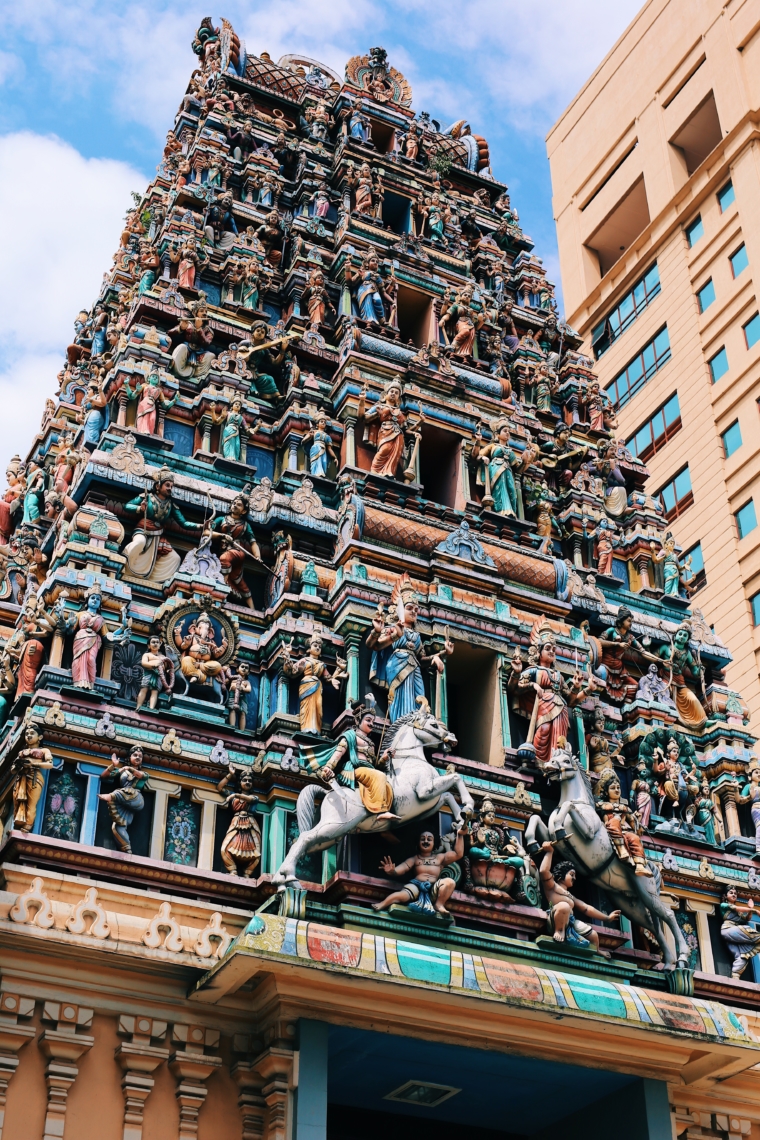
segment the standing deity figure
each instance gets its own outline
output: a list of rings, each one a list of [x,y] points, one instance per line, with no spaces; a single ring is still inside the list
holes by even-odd
[[[250,672],[250,666],[247,662],[243,661],[238,664],[236,673],[230,676],[227,682],[227,706],[229,713],[229,723],[232,728],[236,728],[240,731],[245,731],[247,718],[248,701],[252,688],[251,684],[248,679]]]
[[[348,185],[355,190],[355,202],[354,211],[359,214],[368,215],[373,215],[374,198],[373,193],[374,189],[371,169],[369,164],[364,162],[357,173],[352,167],[349,171],[348,178]]]
[[[390,856],[383,857],[379,868],[387,875],[400,878],[411,872],[414,877],[398,891],[394,891],[380,903],[371,904],[375,910],[384,910],[395,904],[406,905],[412,910],[435,917],[446,917],[450,914],[445,905],[455,890],[456,879],[442,875],[446,867],[461,860],[464,854],[464,835],[466,826],[464,822],[457,833],[455,846],[450,850],[434,853],[435,838],[432,832],[426,831],[419,836],[418,853],[396,866]]]
[[[702,685],[703,671],[701,665],[696,661],[690,648],[691,630],[688,623],[682,623],[677,630],[671,645],[660,647],[659,657],[668,664],[671,674],[671,684],[679,718],[684,725],[695,730],[701,729],[707,719],[703,706],[695,694],[686,684],[687,677],[699,685]]]
[[[332,446],[331,438],[327,429],[328,425],[327,416],[323,413],[318,413],[316,420],[316,424],[302,439],[302,445],[308,454],[310,474],[322,477],[327,477],[328,464],[330,460],[337,464],[337,457]]]
[[[307,655],[297,661],[291,660],[291,647],[289,643],[283,643],[283,673],[287,676],[300,677],[299,694],[299,714],[301,731],[318,734],[322,731],[323,711],[322,707],[323,679],[330,682],[337,691],[345,675],[346,662],[341,658],[337,658],[337,669],[332,675],[320,658],[323,645],[322,638],[316,633],[310,638]]]
[[[83,445],[92,451],[96,448],[102,433],[108,425],[108,417],[107,400],[102,388],[99,378],[93,378],[88,385],[88,390],[82,402],[78,417],[80,422],[84,424],[83,439]]]
[[[23,499],[25,487],[23,469],[18,454],[11,461],[6,471],[7,489],[0,499],[0,545],[4,546],[8,544],[13,528],[14,520],[18,513],[19,507],[23,510]]]
[[[570,725],[569,708],[579,703],[585,697],[584,679],[577,666],[571,682],[566,682],[555,665],[556,653],[556,641],[544,618],[535,622],[531,636],[531,643],[537,655],[537,663],[525,669],[518,648],[511,659],[508,685],[512,691],[532,688],[535,694],[526,744],[522,747],[533,752],[540,768],[544,767],[554,750],[567,740]]]
[[[183,636],[178,627],[174,631],[174,641],[181,654],[180,667],[183,674],[189,682],[204,685],[223,674],[224,668],[217,659],[223,656],[228,646],[227,637],[223,634],[220,644],[216,640],[216,636],[212,621],[206,612],[202,611],[188,626],[187,633]]]
[[[483,505],[505,516],[513,517],[517,515],[518,499],[513,471],[523,472],[532,463],[538,452],[537,446],[529,444],[521,454],[511,448],[509,420],[505,417],[497,420],[492,426],[492,438],[490,443],[483,444],[481,427],[477,428],[472,453],[473,460],[479,461],[477,483],[484,486]]]
[[[350,137],[359,141],[365,144],[369,142],[371,133],[370,122],[367,116],[357,107],[352,107],[348,119],[348,133]]]
[[[165,410],[173,406],[178,397],[178,392],[170,397],[163,392],[161,386],[161,379],[159,374],[154,368],[149,375],[146,381],[139,381],[132,386],[130,379],[125,380],[124,389],[130,401],[139,397],[136,412],[135,431],[142,434],[155,435],[157,426],[159,409]]]
[[[12,792],[13,808],[13,828],[30,833],[35,825],[38,804],[41,797],[45,782],[44,771],[53,768],[54,764],[52,754],[49,749],[42,747],[42,735],[34,723],[28,723],[24,733],[25,747],[19,752],[14,761],[12,770],[15,775]]]
[[[231,505],[228,514],[217,516],[211,524],[211,536],[221,542],[222,552],[219,559],[226,584],[230,586],[233,598],[250,609],[254,608],[250,589],[244,578],[244,566],[247,557],[260,563],[260,551],[254,535],[253,529],[248,519],[250,498],[245,490],[236,496]]]
[[[621,544],[615,524],[605,517],[602,517],[595,529],[587,534],[588,539],[595,542],[594,552],[596,560],[598,574],[605,576],[612,576],[614,550]]]
[[[373,650],[369,680],[388,690],[388,717],[393,724],[403,716],[416,712],[420,703],[426,699],[421,665],[429,664],[441,675],[445,671],[442,657],[453,654],[454,646],[447,635],[442,651],[424,654],[421,636],[415,629],[419,613],[419,604],[408,574],[404,574],[395,585],[390,604],[391,612],[395,611],[396,620],[386,624],[382,602],[372,620],[372,626],[367,639],[367,646]]]
[[[390,310],[390,301],[385,288],[378,258],[375,252],[371,249],[364,255],[361,266],[358,271],[348,260],[345,267],[345,281],[353,296],[356,313],[362,320],[383,325],[387,324],[386,302]]]
[[[26,602],[17,623],[17,627],[5,645],[3,653],[3,665],[11,680],[15,677],[15,696],[33,692],[37,675],[43,663],[44,651],[43,641],[60,626],[60,620],[57,614],[46,614],[40,600],[32,594]]]
[[[336,545],[335,551],[336,555],[353,540],[361,540],[363,533],[365,518],[365,508],[363,500],[357,491],[355,480],[350,475],[342,474],[337,481],[340,493],[340,505],[338,511]]]
[[[373,709],[354,703],[352,707],[354,726],[341,734],[336,743],[332,742],[305,746],[304,751],[310,771],[329,785],[335,781],[339,786],[353,789],[358,786],[361,801],[366,810],[380,818],[394,820],[399,818],[392,813],[393,795],[392,785],[382,770],[383,761],[377,758],[375,748],[371,738],[375,717]]]
[[[736,888],[732,886],[725,889],[720,911],[722,920],[721,935],[729,951],[733,955],[732,974],[733,978],[739,978],[750,960],[760,952],[760,931],[751,923],[755,913],[754,903],[751,898],[744,904],[739,903]]]
[[[317,330],[324,322],[328,309],[334,316],[336,311],[330,300],[326,285],[323,271],[316,267],[310,273],[307,285],[302,294],[302,302],[306,305],[309,316],[310,326],[313,330]]]
[[[596,789],[597,811],[603,822],[619,858],[633,866],[635,875],[652,877],[652,872],[648,866],[642,840],[638,831],[638,821],[625,800],[622,797],[619,778],[613,769],[609,769],[600,776]]]
[[[229,874],[250,878],[259,866],[261,855],[261,829],[253,811],[259,799],[253,792],[253,774],[247,770],[239,771],[230,765],[228,773],[217,784],[218,793],[224,794],[232,781],[237,780],[239,790],[227,795],[222,808],[231,808],[234,813],[221,846],[220,855],[225,868]]]
[[[117,643],[126,640],[130,633],[130,624],[126,614],[126,608],[122,608],[121,623],[111,634],[104,628],[105,620],[101,613],[102,599],[100,584],[96,583],[86,594],[86,609],[70,615],[66,620],[66,630],[74,631],[72,665],[72,680],[75,687],[86,689],[93,689],[97,675],[97,659],[104,635],[108,642]]]
[[[383,397],[370,408],[366,408],[366,385],[361,389],[358,410],[358,418],[363,420],[369,427],[370,441],[376,448],[370,469],[373,473],[390,478],[399,478],[405,450],[405,429],[411,432],[417,450],[421,436],[415,431],[418,421],[411,423],[401,406],[403,390],[400,378],[396,377],[387,384]],[[411,458],[403,477],[409,481],[414,479],[413,462]]]
[[[739,798],[739,803],[749,803],[752,821],[755,831],[755,837],[756,851],[760,853],[760,765],[755,761],[748,771],[748,782],[741,791]]]
[[[539,365],[534,382],[536,411],[550,412],[552,396],[557,392],[559,386],[556,375],[552,372],[547,363],[543,362]]]
[[[473,291],[471,286],[466,286],[457,293],[456,298],[440,319],[439,326],[444,334],[445,343],[449,344],[454,353],[464,356],[472,356],[475,340],[475,332],[482,327],[485,322],[485,317],[483,313],[476,313],[472,306]],[[452,326],[456,329],[453,339],[449,340],[449,331]]]
[[[237,462],[241,462],[243,445],[248,435],[248,428],[243,411],[243,401],[237,396],[232,401],[228,411],[213,414],[214,423],[224,424],[220,432],[219,451],[224,458]]]
[[[45,470],[34,460],[30,460],[26,470],[22,520],[23,524],[28,525],[38,522],[41,516],[47,479]]]
[[[693,823],[703,828],[707,841],[713,844],[717,844],[716,822],[721,820],[720,810],[713,798],[708,780],[703,778],[694,802],[695,813]]]
[[[160,637],[152,636],[149,640],[147,650],[142,654],[141,661],[142,674],[141,683],[136,702],[136,709],[141,709],[149,696],[149,707],[155,710],[160,692],[171,693],[174,681],[174,666],[172,661],[162,650],[162,643]]]
[[[610,742],[605,734],[605,713],[601,705],[597,704],[593,713],[593,728],[586,741],[589,757],[589,767],[592,772],[600,774],[606,770],[612,770],[613,761],[620,758],[620,737],[613,737],[614,752],[610,750]]]
[[[312,205],[312,216],[319,218],[326,218],[329,212],[331,201],[327,185],[324,181],[320,181],[311,196],[310,201]]]
[[[635,796],[636,812],[642,830],[646,830],[649,826],[652,812],[652,786],[645,761],[640,761],[631,784],[631,793]]]
[[[143,750],[138,744],[131,748],[128,762],[122,763],[114,752],[109,766],[101,772],[100,781],[112,779],[117,780],[118,786],[113,792],[99,794],[98,798],[105,802],[112,821],[111,827],[112,833],[120,850],[126,854],[132,854],[132,849],[128,828],[133,821],[136,814],[142,811],[145,805],[142,790],[147,783],[148,777],[142,769],[143,757]]]
[[[248,310],[258,310],[262,272],[262,268],[256,259],[252,258],[246,264],[244,276],[241,285],[241,305]]]
[[[599,934],[586,919],[594,918],[602,922],[620,917],[619,909],[607,914],[576,898],[572,893],[577,873],[573,864],[568,861],[559,863],[552,869],[553,843],[547,840],[542,846],[545,853],[539,871],[539,875],[544,894],[549,904],[548,928],[555,941],[583,947],[591,946],[594,951],[599,952]]]
[[[649,543],[652,550],[652,562],[662,562],[663,569],[664,593],[669,596],[678,596],[681,582],[681,569],[678,557],[676,553],[676,540],[669,531],[664,538],[662,546],[659,550],[655,542]]]
[[[142,516],[135,529],[133,537],[124,549],[129,573],[135,577],[164,584],[171,578],[180,566],[181,559],[163,536],[166,526],[172,522],[187,533],[199,533],[202,529],[201,525],[187,521],[178,506],[173,502],[174,474],[169,468],[163,467],[158,473],[152,491],[147,491],[126,503],[123,509],[126,513]]]

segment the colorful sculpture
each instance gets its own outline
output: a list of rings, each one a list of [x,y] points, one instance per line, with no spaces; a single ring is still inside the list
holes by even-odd
[[[291,644],[286,641],[283,645],[283,671],[286,676],[300,677],[299,694],[299,715],[301,730],[307,732],[320,733],[322,729],[322,681],[329,681],[337,691],[345,675],[345,660],[338,658],[336,671],[332,674],[320,659],[323,644],[322,639],[318,634],[313,634],[309,641],[309,648],[306,656],[295,662],[291,657]]]
[[[145,804],[142,791],[147,783],[148,777],[142,770],[143,750],[138,744],[131,749],[128,761],[122,763],[116,753],[112,754],[111,763],[101,772],[100,780],[117,780],[118,786],[113,792],[101,793],[97,797],[105,803],[112,821],[111,829],[118,848],[126,854],[132,854],[131,841],[128,830],[136,815],[144,809]]]
[[[431,831],[423,831],[419,837],[417,854],[396,866],[390,856],[384,856],[379,866],[385,875],[401,878],[412,872],[414,877],[399,890],[392,892],[383,902],[371,904],[375,910],[384,910],[394,905],[406,905],[411,910],[434,917],[449,917],[449,912],[445,905],[453,894],[456,884],[456,879],[444,875],[445,868],[462,859],[464,852],[464,827],[458,831],[455,848],[434,854],[435,838]]]
[[[259,866],[261,855],[261,829],[253,811],[259,798],[252,793],[253,777],[249,770],[240,771],[231,764],[228,773],[220,780],[217,786],[219,792],[223,794],[232,780],[237,780],[239,790],[227,795],[223,807],[232,809],[233,815],[220,849],[221,859],[228,873],[246,878],[252,877]]]
[[[48,748],[42,746],[42,734],[33,723],[29,723],[24,732],[24,742],[26,746],[18,752],[13,762],[14,780],[12,794],[14,829],[30,832],[34,829],[39,802],[45,783],[44,772],[54,767],[52,754]]]

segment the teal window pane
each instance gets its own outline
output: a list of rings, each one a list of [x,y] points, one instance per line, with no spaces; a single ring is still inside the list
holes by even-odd
[[[704,561],[700,543],[699,542],[684,554],[684,561],[690,557],[691,559],[691,569],[693,576],[704,570]]]
[[[672,484],[669,484],[661,490],[661,498],[666,512],[672,511],[676,504],[676,500],[674,488]]]
[[[668,426],[673,423],[676,419],[680,417],[680,409],[677,394],[674,394],[665,405],[663,409],[665,424]]]
[[[726,458],[730,457],[742,444],[742,440],[739,422],[735,421],[728,429],[722,433],[722,439]]]
[[[643,375],[643,365],[641,357],[637,357],[629,366],[627,371],[628,375],[628,382],[631,386]]]
[[[634,312],[634,298],[633,294],[628,294],[619,305],[618,311],[621,323]]]
[[[686,227],[686,235],[689,246],[693,247],[696,243],[704,234],[704,229],[701,217],[698,216],[690,225]]]
[[[735,200],[735,194],[732,182],[729,181],[718,193],[717,196],[721,212],[724,212]]]
[[[757,522],[754,501],[752,499],[737,511],[735,515],[739,537],[743,538],[756,528]]]
[[[645,370],[648,377],[650,376],[655,366],[655,353],[654,344],[652,343],[646,345],[642,353]]]
[[[757,626],[760,625],[760,593],[756,593],[750,600],[752,612],[753,625]]]
[[[748,258],[746,246],[742,245],[730,258],[733,275],[736,279],[748,265]]]
[[[711,278],[697,293],[698,302],[700,313],[703,313],[715,300],[716,295],[714,285]]]
[[[747,347],[749,349],[753,347],[760,339],[760,314],[755,314],[744,326],[744,330]]]
[[[644,282],[648,296],[652,291],[658,288],[660,284],[658,267],[656,263],[645,277]]]
[[[674,485],[677,502],[681,500],[691,491],[691,487],[689,471],[687,467],[676,476],[674,480]]]
[[[658,360],[670,352],[668,329],[664,328],[656,337],[654,341],[655,350]]]
[[[713,383],[717,382],[728,371],[729,367],[727,353],[724,346],[708,362]]]
[[[632,442],[632,450],[636,456],[647,447],[652,439],[650,425],[647,424],[637,432]]]

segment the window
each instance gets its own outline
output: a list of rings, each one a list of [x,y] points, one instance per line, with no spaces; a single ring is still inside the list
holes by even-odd
[[[746,247],[743,243],[736,252],[729,258],[734,278],[738,277],[748,265],[748,256],[746,251]]]
[[[682,426],[677,392],[644,423],[626,443],[632,454],[644,462],[661,448]]]
[[[692,594],[706,584],[706,576],[703,557],[701,549],[701,543],[697,543],[682,555],[683,577],[686,584],[688,594]]]
[[[731,180],[722,189],[718,191],[717,196],[720,209],[722,214],[735,200],[735,193]]]
[[[670,348],[667,327],[665,327],[646,345],[617,377],[605,388],[615,408],[623,407],[670,358]]]
[[[747,503],[742,506],[735,514],[736,521],[739,538],[743,538],[756,528],[757,522],[754,502],[751,498]]]
[[[756,313],[743,327],[747,349],[751,349],[760,339],[760,314]]]
[[[643,173],[617,203],[601,225],[586,242],[587,248],[595,253],[598,259],[601,277],[605,275],[650,223],[650,217]]]
[[[714,302],[716,297],[714,285],[712,279],[709,279],[703,287],[697,291],[697,298],[700,313],[704,313],[707,308]]]
[[[756,626],[760,625],[760,593],[756,593],[750,600],[752,615],[753,625]]]
[[[679,472],[657,493],[662,505],[668,522],[679,516],[693,503],[693,496],[688,465]]]
[[[622,333],[626,331],[639,315],[659,294],[661,289],[657,263],[643,276],[623,298],[618,305],[592,332],[592,343],[596,359],[600,357]]]
[[[728,458],[737,451],[742,444],[742,438],[738,420],[732,424],[723,432],[721,437],[723,442],[725,458]]]
[[[712,382],[714,383],[721,379],[729,369],[728,357],[724,346],[708,361]]]
[[[686,236],[689,246],[693,247],[704,234],[703,224],[700,215],[695,220],[686,227]]]

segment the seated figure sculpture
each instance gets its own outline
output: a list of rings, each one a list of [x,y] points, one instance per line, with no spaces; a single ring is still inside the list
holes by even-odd
[[[447,917],[449,913],[445,905],[455,889],[456,883],[455,879],[443,876],[444,869],[462,859],[464,852],[464,840],[465,824],[457,834],[454,848],[434,854],[435,840],[432,832],[426,831],[419,836],[418,853],[396,866],[390,856],[384,856],[379,867],[385,874],[400,878],[412,871],[415,877],[397,891],[392,892],[386,899],[379,903],[372,904],[375,910],[388,909],[392,904],[408,905],[410,910],[435,917]]]
[[[222,674],[224,669],[217,659],[225,654],[228,644],[226,636],[222,635],[221,643],[217,644],[214,628],[208,613],[202,612],[189,625],[184,636],[178,627],[174,632],[175,644],[182,654],[180,662],[181,671],[188,681],[201,685],[205,685]]]
[[[607,915],[571,894],[576,877],[576,870],[570,861],[561,862],[552,870],[553,844],[549,839],[541,845],[545,853],[539,871],[541,882],[549,906],[548,928],[555,941],[583,948],[590,946],[595,951],[608,956],[608,952],[599,950],[599,934],[585,919],[594,918],[602,921],[619,918],[621,912],[617,910]]]

